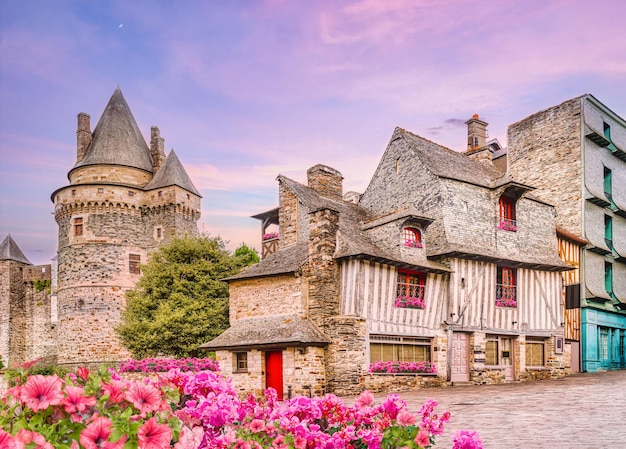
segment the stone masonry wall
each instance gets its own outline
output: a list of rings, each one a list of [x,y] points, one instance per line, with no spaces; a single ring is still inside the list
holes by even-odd
[[[539,112],[509,126],[508,131],[508,158],[509,174],[515,179],[537,188],[532,195],[556,206],[557,211],[556,224],[574,235],[582,236],[581,203],[582,199],[581,180],[582,173],[581,148],[581,98],[575,98],[559,105]]]
[[[281,182],[279,185],[279,221],[280,247],[286,247],[297,243],[298,239],[298,201],[296,196]]]
[[[364,381],[366,358],[366,320],[358,317],[348,316],[334,316],[326,320],[327,326],[325,330],[326,335],[330,338],[331,342],[326,351],[327,371],[327,391],[342,396],[357,394],[364,389]]]
[[[302,293],[301,279],[291,274],[266,277],[246,279],[231,281],[229,285],[230,322],[233,323],[241,319],[256,316],[281,315],[296,314],[302,316],[304,312]]]

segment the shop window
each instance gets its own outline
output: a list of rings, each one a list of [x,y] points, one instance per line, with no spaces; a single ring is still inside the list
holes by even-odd
[[[515,201],[513,198],[502,196],[499,201],[499,221],[498,228],[504,230],[513,232],[517,232],[517,226],[515,208]]]
[[[516,270],[508,267],[498,266],[497,269],[496,302],[496,306],[501,307],[517,307],[516,290]]]
[[[541,367],[545,366],[545,353],[546,343],[545,339],[536,337],[526,337],[525,352],[526,350],[526,365],[532,367]]]
[[[499,340],[498,336],[494,335],[487,335],[485,355],[485,365],[499,365],[499,359],[498,355],[499,351]]]
[[[401,308],[422,309],[426,309],[425,296],[425,274],[423,273],[399,270],[398,275],[396,298],[395,297],[394,306]]]
[[[411,363],[418,362],[431,362],[431,340],[409,337],[390,336],[380,335],[372,335],[370,338],[370,362],[407,362]]]
[[[248,372],[248,356],[247,352],[237,352],[233,354],[233,372]]]
[[[140,255],[134,254],[129,254],[129,272],[132,274],[139,274],[141,273],[140,268]]]
[[[419,248],[423,247],[422,241],[421,234],[420,230],[410,227],[406,227],[408,228],[404,228],[404,246],[408,247]]]
[[[74,220],[74,235],[77,236],[82,236],[83,234],[83,218],[81,217],[76,217]]]

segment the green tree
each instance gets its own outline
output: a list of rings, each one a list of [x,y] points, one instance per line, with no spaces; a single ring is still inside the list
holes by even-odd
[[[221,237],[211,238],[204,236],[184,236],[174,238],[151,254],[146,265],[142,266],[142,275],[135,288],[126,293],[126,307],[122,314],[122,322],[116,330],[123,344],[138,358],[163,355],[182,357],[190,355],[199,345],[220,335],[228,326],[228,286],[222,279],[235,274],[250,263],[249,251],[254,251],[244,245],[249,250],[242,250],[239,256],[229,254]]]
[[[258,263],[260,259],[257,251],[252,248],[248,247],[245,243],[241,243],[241,245],[235,250],[234,255],[240,265],[245,267],[246,266]]]

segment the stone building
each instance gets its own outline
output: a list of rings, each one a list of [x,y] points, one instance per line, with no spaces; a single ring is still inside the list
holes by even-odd
[[[360,195],[353,192],[343,194],[341,173],[321,164],[308,169],[306,185],[279,175],[279,208],[254,216],[262,221],[262,231],[276,251],[264,251],[264,260],[229,279],[231,328],[201,348],[215,350],[222,370],[241,391],[261,392],[267,386],[275,387],[279,395],[336,393],[350,394],[363,390],[402,389],[453,382],[490,383],[565,375],[567,371],[561,308],[562,271],[569,269],[558,257],[553,207],[531,194],[533,188],[508,177],[492,163],[494,148],[479,140],[467,154],[457,153],[399,128],[395,131],[366,191]],[[433,371],[419,374],[381,372],[389,368],[407,371]],[[468,140],[472,140],[477,127],[469,126]],[[265,232],[272,226],[278,226],[278,234]]]
[[[562,253],[579,266],[580,274],[568,279],[566,303],[569,317],[576,320],[567,337],[580,339],[581,370],[586,371],[626,368],[625,348],[626,328],[626,121],[591,95],[583,95],[532,115],[510,126],[508,132],[508,160],[510,175],[536,187],[534,195],[556,206],[556,223],[573,242],[582,247],[582,254],[577,256],[574,250]]]
[[[5,367],[9,367],[27,360],[44,358],[54,362],[56,354],[56,316],[52,294],[52,265],[34,266],[23,253],[10,234],[0,244],[0,359]]]
[[[51,197],[58,226],[58,249],[54,274],[49,265],[33,267],[10,237],[3,242],[0,263],[0,353],[4,362],[17,363],[48,355],[51,361],[70,366],[78,364],[120,361],[130,355],[121,345],[113,329],[120,323],[120,314],[125,304],[125,292],[134,287],[140,275],[140,266],[160,242],[178,234],[197,233],[197,221],[200,216],[200,196],[173,150],[166,157],[163,140],[157,127],[152,127],[149,147],[144,139],[119,86],[114,92],[95,128],[91,131],[90,116],[84,113],[78,115],[76,164],[68,172],[69,184],[56,190]],[[39,289],[44,280],[48,288]]]

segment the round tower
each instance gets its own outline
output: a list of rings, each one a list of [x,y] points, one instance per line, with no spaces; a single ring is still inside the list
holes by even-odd
[[[134,287],[141,274],[140,265],[146,262],[148,253],[163,239],[181,232],[197,232],[196,222],[200,215],[200,196],[176,158],[177,166],[174,175],[167,177],[168,163],[163,151],[163,141],[153,127],[151,150],[143,138],[119,86],[113,94],[93,132],[90,129],[89,115],[82,113],[78,115],[77,146],[77,162],[68,174],[70,184],[55,191],[51,197],[55,207],[55,217],[59,228],[58,249],[58,363],[79,364],[118,361],[128,358],[130,354],[121,344],[114,330],[120,322],[121,312],[125,304],[125,292]],[[181,176],[181,170],[189,185],[185,185],[178,179],[171,179],[175,175]],[[186,203],[169,204],[183,196]]]

